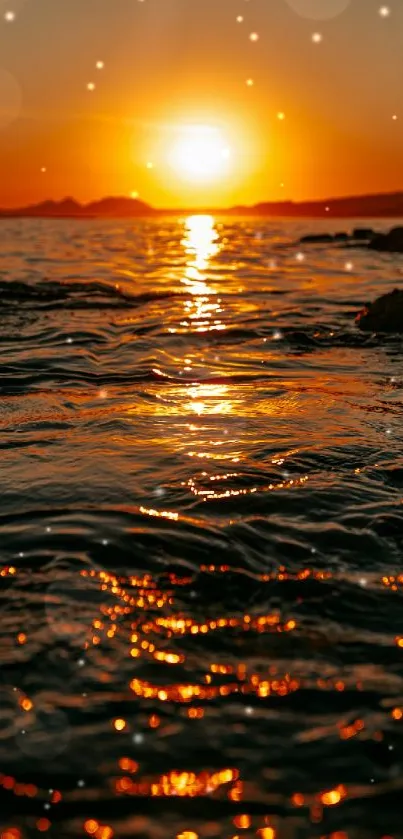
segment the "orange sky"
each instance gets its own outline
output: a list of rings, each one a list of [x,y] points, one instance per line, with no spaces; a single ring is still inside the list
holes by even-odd
[[[90,0],[8,0],[0,0],[0,206],[13,206],[72,194],[81,202],[112,194],[129,195],[134,192],[155,206],[224,205],[290,198],[298,200],[403,188],[403,148],[402,61],[403,3],[399,0],[388,2],[389,15],[380,15],[381,3],[374,0]],[[172,168],[173,149],[187,136],[191,124],[208,127],[230,155],[212,178],[192,180],[176,160],[177,168]],[[14,11],[15,20],[5,19],[6,10]],[[318,44],[311,39],[316,32],[323,38]],[[90,81],[97,85],[92,92],[86,88]],[[104,68],[96,69],[96,61],[104,61]],[[319,21],[318,9],[328,18]],[[259,40],[249,39],[255,31]]]

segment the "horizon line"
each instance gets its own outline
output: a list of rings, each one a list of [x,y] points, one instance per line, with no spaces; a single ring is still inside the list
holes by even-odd
[[[398,206],[366,207],[376,216],[377,210],[403,216],[403,188],[390,192],[374,192],[336,196],[325,198],[315,198],[296,201],[291,198],[276,200],[263,200],[250,204],[235,204],[228,206],[213,206],[200,205],[193,207],[162,207],[152,205],[139,196],[119,195],[107,195],[100,198],[82,202],[68,195],[60,199],[46,198],[34,203],[12,207],[0,206],[0,217],[21,215],[32,213],[40,215],[41,211],[52,216],[56,213],[59,207],[62,211],[64,205],[70,205],[71,209],[69,216],[74,216],[74,209],[78,217],[86,210],[97,212],[97,207],[101,212],[102,206],[110,202],[117,205],[122,202],[128,210],[133,206],[133,210],[142,210],[157,214],[207,213],[212,214],[234,213],[242,210],[246,212],[270,210],[290,209],[297,210],[320,209],[325,213],[330,213],[331,207],[336,208],[348,204],[374,203],[388,201],[398,201]]]

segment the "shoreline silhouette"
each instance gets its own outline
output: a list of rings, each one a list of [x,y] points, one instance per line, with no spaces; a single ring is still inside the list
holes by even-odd
[[[217,207],[183,208],[156,208],[141,200],[124,197],[109,197],[83,204],[70,197],[65,198],[59,201],[49,200],[21,207],[0,209],[0,218],[126,218],[171,216],[208,214],[234,216],[262,216],[290,218],[403,218],[403,191],[398,192],[331,198],[326,200],[265,202],[249,205],[240,205],[224,208]]]

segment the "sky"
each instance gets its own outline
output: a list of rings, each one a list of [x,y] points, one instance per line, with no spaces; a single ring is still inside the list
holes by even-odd
[[[403,189],[403,1],[393,0],[384,5],[380,0],[0,0],[0,206],[17,206],[49,198],[60,199],[68,195],[85,202],[107,195],[137,196],[156,207],[225,206],[271,200],[300,200]]]

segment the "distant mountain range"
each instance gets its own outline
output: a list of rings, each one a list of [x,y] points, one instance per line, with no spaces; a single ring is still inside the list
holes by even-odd
[[[322,201],[294,202],[290,201],[278,202],[264,202],[249,206],[237,206],[229,208],[179,209],[157,209],[140,200],[123,197],[109,197],[83,205],[69,197],[59,201],[49,200],[36,204],[14,209],[0,209],[0,218],[131,218],[187,215],[199,213],[209,213],[219,215],[325,218],[373,218],[377,217],[394,218],[403,217],[403,192],[334,198]]]

